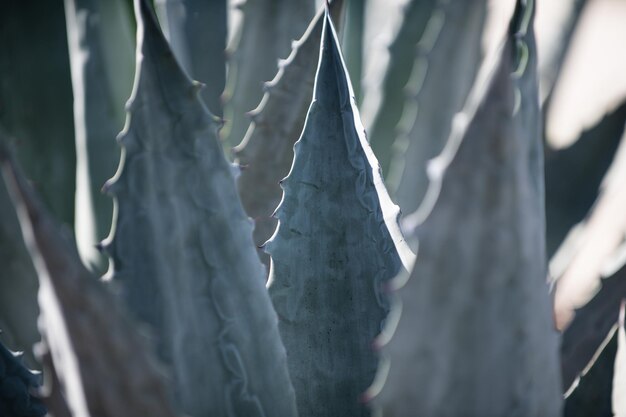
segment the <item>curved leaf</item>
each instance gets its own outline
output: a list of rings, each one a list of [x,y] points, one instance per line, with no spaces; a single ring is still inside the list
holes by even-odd
[[[0,274],[0,327],[3,331],[2,338],[8,347],[25,351],[25,359],[31,367],[38,366],[31,347],[41,339],[37,327],[37,318],[39,314],[39,309],[36,296],[38,287],[38,282],[36,272],[24,243],[16,214],[4,182],[0,180],[0,259],[3,265]],[[4,132],[0,130],[0,135],[5,136]]]
[[[173,417],[162,376],[152,359],[135,327],[116,304],[113,298],[83,266],[75,249],[51,217],[41,206],[24,179],[0,142],[0,161],[5,180],[12,196],[21,225],[23,235],[39,276],[39,299],[41,311],[40,321],[44,339],[50,348],[55,366],[63,383],[68,404],[74,416],[127,417],[145,415],[161,417]]]
[[[263,85],[275,75],[277,61],[287,55],[292,41],[303,32],[315,13],[315,0],[246,0],[241,7],[243,14],[243,20],[237,42],[230,59],[226,90],[224,94],[226,123],[222,133],[226,143],[232,146],[240,142],[246,133],[249,123],[246,113],[254,109],[263,96]]]
[[[391,163],[393,150],[391,146],[396,137],[396,128],[402,116],[406,100],[405,87],[409,81],[415,62],[415,47],[423,36],[428,23],[432,18],[433,12],[438,4],[438,0],[412,0],[405,5],[404,15],[397,32],[389,48],[390,58],[384,76],[380,103],[376,109],[367,129],[368,135],[372,148],[380,163],[384,174],[388,173]]]
[[[300,416],[370,416],[370,410],[359,398],[374,377],[378,360],[370,345],[379,332],[388,310],[388,301],[382,294],[381,287],[411,261],[412,256],[401,235],[397,223],[398,208],[391,202],[384,187],[377,162],[366,140],[334,29],[327,12],[325,17],[319,65],[315,82],[314,96],[301,137],[295,146],[295,157],[289,176],[281,183],[285,193],[276,213],[279,225],[273,237],[265,246],[272,259],[269,283],[269,291],[280,319],[279,326],[286,350]]]
[[[118,172],[107,187],[115,197],[118,210],[113,235],[104,245],[114,262],[113,281],[120,283],[127,304],[136,317],[149,324],[155,333],[158,355],[166,364],[173,380],[177,402],[185,414],[196,416],[210,415],[252,417],[264,415],[291,417],[296,415],[294,397],[288,374],[284,349],[279,338],[276,316],[264,286],[264,270],[255,252],[251,237],[252,226],[240,203],[230,165],[226,160],[217,139],[218,122],[206,109],[197,95],[198,89],[180,68],[158,26],[147,0],[135,1],[138,24],[137,73],[125,131],[119,136],[125,153]]]
[[[222,114],[221,96],[224,90],[226,77],[226,59],[227,17],[227,0],[157,0],[155,3],[164,33],[177,59],[192,78],[206,84],[200,93],[201,98],[212,113],[218,115]]]
[[[386,176],[387,183],[403,213],[411,213],[417,209],[428,188],[427,162],[442,151],[449,136],[454,115],[461,111],[476,77],[482,59],[481,45],[487,5],[485,0],[461,0],[438,3],[416,48],[415,58],[410,77],[405,87],[406,101],[400,122],[397,128],[397,134],[378,137],[372,136],[372,147],[376,141],[394,141],[384,145],[392,148],[391,166]]]
[[[561,394],[557,334],[553,327],[545,266],[542,146],[537,91],[535,46],[532,28],[533,1],[519,1],[508,31],[507,39],[495,62],[488,62],[486,83],[477,83],[463,113],[457,117],[445,150],[431,165],[431,186],[421,208],[407,220],[419,242],[418,257],[408,282],[399,291],[401,314],[397,327],[388,327],[380,340],[381,345],[393,334],[383,352],[389,357],[389,366],[381,369],[377,382],[370,391],[387,416],[423,415],[428,416],[561,416]]]
[[[238,179],[238,188],[246,213],[255,220],[254,241],[259,247],[269,239],[276,227],[277,221],[270,216],[281,200],[282,191],[278,182],[287,175],[293,159],[293,146],[302,130],[313,93],[313,87],[319,52],[321,34],[323,23],[323,10],[322,8],[299,41],[293,43],[291,55],[282,63],[278,72],[272,81],[266,84],[266,92],[260,104],[251,114],[253,121],[242,142],[234,148],[235,162],[244,167]],[[344,0],[336,0],[331,3],[330,8],[336,22]],[[269,257],[263,252],[260,258],[269,265]]]
[[[74,97],[74,118],[76,149],[76,177],[75,226],[78,249],[85,264],[99,274],[106,270],[106,258],[96,248],[96,244],[106,236],[110,227],[113,209],[112,201],[101,192],[102,185],[114,174],[120,151],[114,140],[124,122],[124,102],[132,83],[133,60],[130,21],[126,5],[120,0],[101,2],[94,0],[65,0],[65,10]]]

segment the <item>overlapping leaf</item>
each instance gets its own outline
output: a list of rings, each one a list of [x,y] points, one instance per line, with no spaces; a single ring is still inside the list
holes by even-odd
[[[388,312],[389,303],[382,291],[382,286],[412,261],[412,255],[403,240],[397,224],[398,209],[390,200],[384,187],[377,162],[366,140],[332,24],[327,12],[324,21],[321,54],[315,82],[314,96],[301,137],[295,146],[295,157],[289,176],[281,183],[285,193],[276,213],[279,223],[276,233],[265,246],[272,259],[269,290],[280,319],[279,325],[287,353],[291,377],[295,388],[300,416],[369,416],[371,410],[359,399],[374,377],[378,360],[371,344],[379,332]]]
[[[227,0],[157,0],[155,4],[165,34],[178,61],[193,79],[205,83],[205,87],[201,90],[200,95],[209,110],[214,114],[218,115],[222,114],[221,96],[225,87],[226,75],[226,69],[227,5]]]
[[[247,0],[240,6],[243,13],[243,22],[237,37],[237,41],[229,61],[229,70],[226,90],[224,95],[226,124],[223,133],[226,143],[233,146],[241,141],[246,133],[249,123],[246,113],[254,109],[263,97],[263,85],[275,75],[277,61],[287,55],[292,41],[303,32],[315,13],[315,0]]]
[[[106,270],[107,260],[96,248],[96,244],[106,236],[111,224],[113,206],[110,199],[101,192],[102,185],[114,174],[120,151],[114,140],[124,123],[124,102],[132,84],[133,65],[132,40],[129,11],[121,0],[102,2],[94,0],[65,0],[65,10],[74,97],[74,118],[76,149],[76,166],[75,226],[78,249],[84,262],[95,271],[101,273]]]
[[[83,266],[75,249],[51,217],[41,206],[24,179],[0,142],[0,160],[4,177],[16,207],[25,241],[36,267],[39,279],[39,299],[41,311],[41,328],[52,353],[53,360],[63,382],[67,401],[74,416],[126,417],[144,415],[163,417],[174,417],[161,374],[152,359],[135,327],[116,304],[114,299]]]
[[[236,160],[243,168],[238,180],[238,186],[245,211],[255,220],[254,241],[258,247],[268,240],[275,229],[277,221],[270,216],[280,201],[282,191],[278,182],[287,175],[293,159],[293,146],[301,133],[312,96],[323,22],[323,11],[321,9],[300,40],[294,43],[290,56],[282,63],[277,75],[266,87],[264,98],[251,115],[253,121],[241,144],[234,148]],[[329,8],[337,21],[343,1],[334,0]],[[269,265],[269,258],[264,252],[260,256]]]
[[[405,87],[406,101],[396,135],[372,137],[373,146],[376,141],[393,141],[384,146],[392,147],[391,167],[386,177],[386,181],[403,213],[411,213],[417,209],[428,188],[427,162],[442,151],[450,132],[454,115],[462,109],[482,61],[481,45],[487,5],[485,0],[438,1],[417,46],[410,78]]]
[[[126,303],[136,317],[149,324],[155,333],[157,354],[167,365],[174,385],[177,403],[185,413],[195,416],[220,415],[251,417],[266,415],[290,417],[296,415],[294,397],[288,374],[284,349],[279,338],[276,316],[266,291],[263,268],[255,252],[251,237],[252,226],[240,203],[230,165],[225,159],[217,138],[218,124],[197,96],[197,87],[182,71],[158,27],[148,1],[135,1],[138,26],[138,68],[125,131],[119,136],[125,152],[117,175],[108,185],[109,191],[115,196],[118,210],[113,237],[104,243],[114,262],[113,280],[121,285]]]
[[[381,369],[380,378],[370,391],[387,416],[423,415],[428,416],[492,416],[513,415],[557,417],[561,411],[561,396],[557,333],[553,327],[546,277],[544,234],[542,146],[537,91],[535,46],[532,28],[533,1],[519,1],[504,44],[495,62],[488,61],[486,82],[477,84],[462,114],[457,117],[445,150],[431,165],[431,185],[423,205],[408,221],[419,241],[418,256],[409,280],[398,292],[402,302],[401,316],[396,328],[387,328],[380,343],[394,333],[383,352],[389,357],[389,367]]]

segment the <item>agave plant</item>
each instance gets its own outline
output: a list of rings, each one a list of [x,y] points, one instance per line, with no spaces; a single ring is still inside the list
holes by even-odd
[[[30,14],[22,4],[0,4],[0,43],[9,38],[10,48],[0,48],[0,159],[4,181],[0,183],[0,324],[7,347],[26,349],[25,362],[36,369],[44,364],[43,378],[27,369],[11,351],[0,345],[0,415],[111,416],[385,416],[576,416],[591,412],[623,414],[626,373],[624,329],[624,265],[618,254],[624,233],[623,210],[623,106],[613,109],[571,149],[546,151],[544,182],[544,112],[549,104],[585,1],[563,11],[561,36],[554,38],[543,65],[539,65],[534,28],[535,1],[515,0],[501,35],[483,31],[493,12],[485,0],[408,0],[389,40],[389,60],[379,80],[382,95],[377,106],[360,115],[373,94],[364,57],[375,55],[366,1],[329,1],[315,13],[315,0],[292,2],[249,0],[239,7],[243,21],[232,31],[226,1],[134,0],[134,8],[120,1],[64,0]],[[58,23],[44,45],[63,45],[52,62],[67,78],[57,85],[39,78],[29,50],[15,45],[14,26],[32,18],[32,38]],[[588,163],[579,188],[564,184],[563,177],[575,175],[582,152]],[[42,116],[36,126],[24,108],[38,95]],[[34,151],[46,131],[51,135],[44,156]],[[480,46],[484,38],[501,44],[494,54]],[[556,286],[548,286],[548,255],[556,252],[549,269]],[[74,124],[66,112],[73,94]],[[76,150],[67,150],[73,125]],[[587,215],[577,234],[567,232]],[[20,67],[33,84],[20,83]],[[53,87],[66,88],[54,101]],[[602,288],[592,300],[588,289]],[[236,33],[226,49],[228,31]],[[131,34],[134,9],[136,40]]]

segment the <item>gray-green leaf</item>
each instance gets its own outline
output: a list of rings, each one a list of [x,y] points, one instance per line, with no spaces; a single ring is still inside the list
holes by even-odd
[[[384,284],[412,261],[412,256],[401,235],[397,223],[398,209],[390,200],[384,187],[377,162],[366,140],[334,29],[327,12],[324,21],[321,56],[315,82],[314,96],[301,138],[295,145],[295,157],[291,171],[282,184],[284,191],[283,199],[275,214],[279,221],[277,232],[265,246],[272,258],[269,291],[280,319],[280,329],[287,352],[290,372],[296,393],[300,415],[308,417],[369,416],[370,410],[360,397],[374,378],[378,359],[371,345],[381,329],[390,305],[382,290]]]
[[[162,375],[135,324],[130,322],[121,306],[117,305],[112,295],[85,269],[72,242],[55,221],[43,208],[5,148],[0,141],[0,166],[17,211],[24,239],[37,270],[39,281],[40,324],[44,339],[51,350],[55,368],[63,382],[66,399],[74,416],[130,417],[143,416],[174,417]]]
[[[558,357],[558,337],[554,327],[546,277],[542,147],[536,73],[535,41],[532,29],[533,1],[519,1],[504,46],[495,62],[489,61],[487,83],[477,85],[461,115],[457,116],[446,149],[431,165],[431,184],[424,203],[407,224],[414,224],[419,247],[416,263],[407,284],[398,291],[402,307],[400,320],[384,352],[389,358],[389,367],[381,369],[380,378],[386,382],[371,389],[386,416],[498,416],[555,417],[561,415],[561,380]]]
[[[113,281],[120,283],[128,306],[136,316],[151,326],[155,334],[158,356],[166,363],[173,381],[177,403],[184,413],[194,416],[221,416],[256,417],[261,416],[294,417],[296,413],[294,393],[289,379],[284,348],[278,333],[277,318],[266,290],[264,270],[252,242],[252,224],[241,207],[230,165],[225,158],[217,138],[219,124],[198,98],[198,86],[188,78],[177,62],[157,24],[147,0],[136,0],[138,30],[137,73],[125,131],[120,136],[124,154],[120,169],[107,188],[115,196],[118,209],[113,238],[104,244],[114,261]]]
[[[282,64],[277,74],[272,81],[266,84],[266,91],[262,101],[251,115],[253,121],[243,140],[234,150],[236,160],[243,168],[238,180],[238,186],[243,205],[248,215],[255,220],[254,241],[259,247],[271,237],[278,221],[270,216],[279,203],[282,193],[278,182],[288,174],[293,158],[293,145],[300,136],[313,93],[313,88],[318,59],[324,12],[321,9],[300,40],[294,43],[291,54]],[[343,0],[336,0],[331,3],[330,9],[336,23]],[[269,265],[269,257],[263,252],[260,256]]]

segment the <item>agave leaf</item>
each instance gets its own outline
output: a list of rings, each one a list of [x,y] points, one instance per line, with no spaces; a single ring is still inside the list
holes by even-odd
[[[293,44],[291,54],[283,63],[273,80],[266,84],[266,91],[260,105],[250,114],[253,121],[243,141],[233,149],[235,156],[235,162],[244,167],[238,179],[238,187],[245,210],[255,221],[254,240],[257,246],[262,246],[271,236],[278,222],[270,216],[280,202],[282,191],[278,182],[287,175],[293,159],[293,146],[301,133],[313,93],[313,87],[318,59],[324,12],[321,8],[301,38]],[[337,23],[343,0],[336,0],[331,3],[330,11]],[[269,256],[260,250],[260,255],[265,264],[269,264]]]
[[[7,190],[3,181],[0,181],[0,259],[3,265],[0,272],[0,327],[3,331],[2,338],[7,345],[14,349],[25,350],[25,359],[30,367],[38,367],[31,347],[41,338],[37,329],[37,319],[39,312],[36,295],[38,286],[36,272],[23,241],[17,218]],[[5,136],[4,132],[0,131],[0,135]]]
[[[5,180],[14,202],[26,244],[35,264],[40,282],[39,297],[41,312],[41,329],[63,383],[68,403],[74,416],[87,416],[120,417],[144,415],[170,417],[174,415],[168,403],[168,397],[160,374],[135,327],[116,304],[113,298],[85,268],[72,244],[61,232],[59,226],[43,208],[8,154],[0,142],[0,161]]]
[[[385,71],[381,97],[380,102],[370,118],[371,124],[367,126],[368,135],[372,148],[380,163],[384,174],[386,175],[390,167],[392,156],[392,150],[391,146],[396,136],[396,128],[401,118],[406,100],[405,88],[410,78],[415,62],[415,47],[423,36],[428,23],[433,19],[433,13],[436,8],[438,0],[412,0],[406,4],[403,18],[395,37],[389,47],[390,58]]]
[[[382,295],[381,286],[411,262],[412,255],[401,236],[397,222],[398,208],[391,202],[384,187],[377,162],[366,140],[334,29],[327,11],[324,18],[321,54],[315,82],[314,96],[301,137],[295,146],[295,157],[290,173],[281,183],[285,193],[276,213],[279,223],[276,233],[265,246],[272,259],[269,283],[269,291],[280,319],[279,326],[287,351],[290,373],[295,388],[300,416],[369,416],[369,408],[358,399],[374,377],[378,359],[370,344],[379,332],[388,310],[388,300]]]
[[[225,415],[252,417],[264,415],[291,417],[296,415],[295,400],[289,378],[284,350],[279,337],[276,316],[265,288],[264,270],[255,252],[251,237],[252,226],[240,203],[230,165],[226,160],[217,139],[218,122],[206,109],[197,94],[199,90],[179,66],[157,24],[151,8],[146,1],[135,1],[138,30],[137,73],[125,131],[119,136],[125,152],[119,171],[107,187],[115,197],[118,209],[113,236],[104,245],[114,262],[113,281],[121,284],[127,304],[136,317],[150,325],[155,334],[157,354],[167,365],[173,381],[177,403],[184,413],[194,416]]]
[[[589,212],[597,198],[601,188],[602,181],[616,153],[624,131],[624,124],[626,120],[626,101],[621,106],[605,116],[597,125],[587,130],[569,147],[556,150],[547,150],[545,164],[546,200],[547,250],[548,256],[552,256],[564,240],[568,232],[573,226],[582,221]]]
[[[504,44],[496,61],[489,61],[462,114],[457,117],[445,150],[431,165],[432,182],[423,205],[407,221],[420,242],[418,256],[410,277],[398,294],[401,300],[401,315],[396,327],[389,326],[379,339],[389,360],[389,366],[381,369],[377,382],[370,391],[387,416],[423,415],[436,417],[453,415],[476,416],[560,416],[561,395],[557,334],[553,327],[545,266],[542,149],[537,91],[535,44],[532,29],[533,1],[519,1]],[[398,279],[393,287],[404,284]]]
[[[200,95],[206,105],[213,114],[222,115],[221,96],[225,87],[226,69],[227,7],[227,0],[155,0],[155,6],[164,32],[178,61],[192,78],[206,84]]]
[[[625,131],[609,169],[602,182],[599,195],[585,221],[575,233],[571,233],[551,261],[550,268],[556,282],[554,301],[554,308],[558,328],[565,328],[573,316],[573,311],[587,303],[599,287],[605,266],[619,251],[619,247],[624,244],[624,237],[626,233],[626,218],[623,214],[626,210],[626,184],[623,179],[626,178],[626,131]]]
[[[618,327],[615,322],[587,366],[565,395],[564,410],[564,417],[584,417],[593,415],[599,417],[613,417],[611,410],[611,395],[615,361],[618,342]]]
[[[11,135],[21,139],[16,145],[17,156],[27,175],[41,193],[43,201],[63,223],[73,225],[74,215],[75,169],[75,146],[72,125],[72,90],[62,1],[46,1],[36,7],[30,2],[9,0],[0,2],[0,86],[0,123]]]
[[[44,369],[45,379],[45,384],[40,391],[42,395],[42,400],[51,415],[55,417],[72,417],[72,414],[67,403],[65,396],[63,395],[61,383],[53,361],[49,346],[43,341],[37,345],[36,349],[38,357],[41,362]]]
[[[64,0],[74,96],[74,117],[76,148],[76,183],[75,226],[78,249],[85,264],[93,270],[101,273],[106,270],[106,258],[96,248],[96,244],[106,236],[111,223],[113,207],[111,200],[100,191],[104,183],[114,172],[120,155],[114,139],[123,126],[124,118],[124,98],[132,86],[133,60],[132,48],[133,42],[130,30],[130,17],[125,3],[120,0],[102,2],[94,0]]]
[[[438,2],[418,44],[410,77],[405,87],[407,98],[400,123],[397,127],[397,135],[372,136],[372,145],[375,150],[382,146],[392,149],[391,166],[386,176],[387,182],[403,213],[411,213],[417,209],[428,188],[427,162],[442,151],[449,136],[454,115],[460,111],[474,82],[481,60],[481,42],[486,12],[486,0]],[[387,141],[387,143],[375,145],[376,141]]]
[[[4,416],[19,417],[38,417],[46,415],[46,409],[38,398],[34,397],[32,392],[41,386],[41,375],[33,372],[26,368],[21,361],[19,354],[10,351],[0,342],[0,415]]]
[[[226,124],[222,133],[226,143],[233,146],[241,141],[247,131],[249,123],[246,113],[254,109],[263,97],[263,84],[274,76],[278,59],[287,56],[293,39],[303,32],[315,13],[315,0],[246,0],[242,6],[243,20],[236,44],[231,53],[226,90],[224,95]]]
[[[574,318],[564,332],[561,339],[561,363],[563,379],[563,388],[567,389],[590,361],[613,325],[617,322],[619,307],[622,298],[626,298],[626,264],[612,276],[602,280],[602,287],[594,297],[583,307],[576,311]]]

